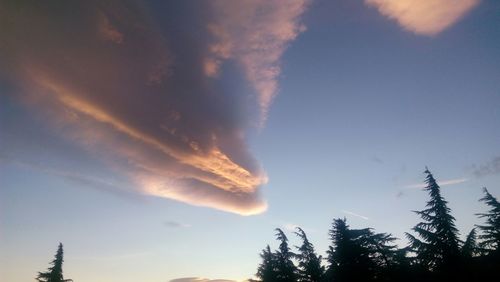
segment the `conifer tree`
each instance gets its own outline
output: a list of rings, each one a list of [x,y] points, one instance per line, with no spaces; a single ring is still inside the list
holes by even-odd
[[[491,209],[486,213],[481,213],[477,215],[482,218],[486,218],[486,225],[478,225],[478,228],[483,232],[478,236],[481,240],[480,245],[487,253],[496,252],[500,252],[500,204],[495,197],[490,194],[486,188],[482,188],[485,196],[479,200],[485,202]]]
[[[63,272],[62,268],[63,260],[63,247],[62,243],[59,243],[58,249],[54,259],[51,263],[54,266],[47,268],[49,269],[45,272],[39,272],[37,277],[35,279],[40,282],[60,282],[71,281],[70,279],[66,280],[63,277]]]
[[[421,211],[415,211],[424,221],[417,224],[412,230],[417,233],[421,240],[408,233],[406,235],[410,242],[411,247],[416,253],[416,258],[418,263],[430,270],[437,270],[452,269],[456,264],[459,257],[459,246],[458,231],[455,225],[455,219],[451,214],[451,210],[447,207],[447,202],[441,195],[439,186],[430,171],[426,168],[425,172],[426,176],[426,185],[425,190],[429,193],[430,199],[425,206],[428,208]]]
[[[476,230],[474,227],[469,233],[466,238],[466,240],[462,246],[461,249],[462,256],[465,258],[471,258],[475,256],[477,252],[478,249],[476,241]]]
[[[293,282],[297,281],[297,270],[292,260],[295,255],[296,254],[292,253],[288,245],[288,239],[282,230],[276,227],[277,234],[276,232],[276,237],[280,242],[279,248],[276,253],[276,261],[277,281],[284,282]]]
[[[296,247],[299,252],[296,256],[298,261],[298,265],[299,281],[308,282],[317,282],[321,281],[324,273],[324,268],[321,264],[322,257],[317,255],[312,244],[308,239],[304,231],[300,227],[296,227],[297,231],[295,233],[302,241],[302,245]]]
[[[327,259],[329,264],[328,271],[328,280],[340,282],[347,281],[368,281],[373,277],[375,264],[370,258],[370,252],[366,245],[371,232],[369,229],[350,229],[346,222],[346,218],[342,219],[335,219],[333,223],[332,228],[329,233],[332,244],[327,252],[329,257]]]
[[[262,259],[262,263],[260,264],[258,268],[257,275],[256,275],[261,281],[266,282],[272,282],[277,281],[276,262],[275,254],[273,254],[271,250],[269,245],[267,245],[267,246],[262,252],[260,255]]]

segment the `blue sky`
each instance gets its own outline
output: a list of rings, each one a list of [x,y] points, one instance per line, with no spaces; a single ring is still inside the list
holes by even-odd
[[[428,196],[419,188],[426,165],[440,182],[463,237],[480,220],[473,214],[483,211],[481,188],[486,186],[493,195],[500,196],[500,131],[498,125],[500,118],[500,4],[495,1],[460,0],[454,7],[443,0],[415,1],[410,0],[328,1],[293,1],[286,6],[278,1],[218,1],[171,3],[156,1],[123,5],[118,2],[67,4],[54,11],[51,5],[0,3],[0,38],[7,44],[0,45],[0,162],[0,276],[12,282],[29,280],[47,267],[60,241],[65,245],[65,276],[76,281],[162,281],[190,277],[241,280],[254,276],[259,262],[259,252],[269,243],[274,244],[273,229],[280,226],[290,234],[294,226],[302,226],[321,254],[328,248],[327,232],[333,218],[345,217],[353,227],[369,227],[401,237],[420,219],[410,211],[422,209]]]

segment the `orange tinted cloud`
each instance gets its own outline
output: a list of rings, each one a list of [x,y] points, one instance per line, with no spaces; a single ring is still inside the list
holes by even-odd
[[[5,59],[0,71],[2,78],[13,86],[12,97],[38,116],[57,133],[54,137],[72,141],[103,162],[119,174],[127,177],[143,193],[244,215],[258,214],[266,210],[267,205],[260,195],[260,189],[267,181],[266,174],[248,150],[245,137],[255,118],[246,100],[248,96],[232,92],[221,86],[227,77],[222,71],[223,60],[235,59],[244,69],[242,79],[252,82],[259,96],[259,102],[252,106],[262,109],[267,107],[276,90],[280,58],[287,44],[302,30],[297,20],[304,9],[305,2],[297,1],[289,5],[281,5],[274,1],[240,2],[205,2],[212,12],[205,21],[191,21],[189,15],[197,12],[186,8],[178,12],[174,3],[167,3],[166,13],[186,13],[173,29],[159,23],[140,2],[125,6],[119,1],[110,1],[101,4],[86,2],[63,2],[59,7],[42,6],[35,9],[28,5],[0,4],[0,27],[0,37],[5,44],[0,46],[0,57]],[[256,26],[254,31],[246,31],[242,38],[254,47],[230,46],[237,41],[236,35],[247,24]],[[240,24],[234,15],[227,21],[223,18],[227,13],[247,13]],[[183,36],[193,28],[206,35],[187,39]],[[217,26],[222,34],[229,34],[227,40],[214,34],[207,26]],[[55,151],[47,155],[56,159],[59,153]]]
[[[418,34],[430,36],[438,34],[454,24],[464,16],[469,11],[479,3],[479,0],[455,0],[451,1],[447,0],[365,0],[365,4],[376,7],[381,14],[391,19],[395,20],[405,29]]]
[[[280,60],[289,43],[305,30],[305,26],[301,22],[301,16],[306,11],[309,1],[305,0],[290,1],[264,0],[251,1],[247,0],[240,1],[224,0],[215,0],[212,5],[217,17],[208,25],[208,29],[213,35],[215,40],[210,47],[211,54],[220,60],[233,59],[241,66],[247,78],[257,92],[257,98],[261,112],[261,122],[265,119],[271,103],[278,90],[278,78],[281,72]]]

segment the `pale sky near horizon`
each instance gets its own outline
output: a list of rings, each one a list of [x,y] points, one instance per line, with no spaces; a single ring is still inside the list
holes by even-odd
[[[410,211],[424,209],[427,196],[422,187],[426,165],[432,171],[448,201],[462,238],[480,221],[475,214],[486,209],[479,201],[484,186],[499,199],[500,189],[500,2],[492,0],[456,0],[452,6],[447,0],[339,0],[253,1],[94,1],[74,2],[0,1],[0,282],[33,281],[38,271],[45,271],[62,241],[65,253],[64,274],[76,282],[198,281],[194,278],[244,280],[254,275],[260,262],[259,253],[268,243],[275,248],[274,227],[284,228],[293,245],[299,243],[292,233],[295,226],[301,226],[322,256],[329,246],[328,231],[333,218],[345,217],[353,228],[370,227],[402,238],[420,219]]]

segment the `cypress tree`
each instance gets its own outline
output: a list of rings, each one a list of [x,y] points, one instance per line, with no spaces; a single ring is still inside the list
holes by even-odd
[[[302,245],[296,247],[299,252],[296,256],[298,261],[298,265],[299,281],[308,282],[317,282],[321,281],[324,273],[324,268],[321,264],[322,257],[317,255],[312,244],[308,239],[304,231],[300,227],[296,227],[297,231],[295,233],[302,241]]]
[[[435,270],[450,271],[457,263],[459,256],[459,246],[458,231],[455,225],[455,219],[451,214],[451,210],[447,207],[447,202],[441,195],[439,186],[430,171],[425,169],[426,179],[425,181],[426,185],[425,190],[429,193],[430,199],[425,206],[428,208],[421,211],[415,211],[424,221],[417,224],[412,230],[417,233],[421,240],[408,233],[406,235],[410,242],[411,247],[416,253],[416,259],[418,263],[430,270]]]

